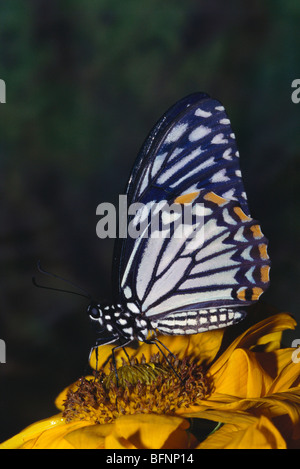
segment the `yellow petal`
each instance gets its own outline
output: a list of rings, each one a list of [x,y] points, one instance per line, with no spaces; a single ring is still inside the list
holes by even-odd
[[[91,422],[81,421],[74,421],[57,428],[51,428],[37,436],[34,440],[29,441],[25,443],[22,448],[35,449],[75,449],[72,443],[67,440],[67,435],[77,429],[81,429],[87,426],[91,425]]]
[[[25,442],[34,438],[38,435],[47,430],[61,425],[65,425],[65,421],[61,413],[54,416],[37,422],[27,427],[19,433],[8,440],[0,444],[0,449],[16,449],[22,446]]]
[[[279,350],[274,350],[270,352],[259,352],[255,354],[256,359],[260,364],[263,369],[271,376],[272,382],[270,388],[272,387],[273,382],[285,367],[290,363],[290,359],[291,355],[288,349],[277,349]],[[268,388],[267,393],[272,392]]]
[[[259,351],[270,352],[279,349],[281,345],[282,335],[282,331],[279,331],[275,332],[271,332],[270,334],[266,334],[262,336],[263,337],[257,339],[256,344],[250,347],[250,350],[254,350],[256,349]]]
[[[241,409],[250,410],[257,413],[268,413],[271,417],[276,417],[284,415],[288,415],[291,423],[297,431],[297,436],[300,435],[300,388],[296,387],[284,392],[275,393],[271,395],[258,399],[253,399],[252,401],[246,400],[240,400],[239,406]]]
[[[254,352],[247,351],[242,349],[235,349],[224,365],[214,376],[214,384],[215,392],[225,394],[241,397],[259,397],[265,395],[267,389],[271,386],[272,380],[269,374],[266,373],[259,363]]]
[[[187,431],[189,424],[185,419],[175,416],[171,416],[151,414],[137,414],[133,415],[128,415],[118,418],[114,425],[112,433],[105,438],[105,449],[179,449],[188,448],[190,444],[190,437]]]
[[[274,393],[286,391],[290,388],[300,384],[300,363],[294,363],[292,360],[292,355],[295,349],[291,348],[285,349],[285,353],[281,355],[281,368],[279,371],[278,375],[274,381],[270,390],[270,392]]]
[[[220,422],[237,424],[244,423],[245,416],[252,418],[254,416],[259,417],[264,415],[276,422],[276,426],[285,438],[290,440],[289,444],[292,446],[295,441],[300,442],[300,387],[295,387],[286,392],[282,392],[258,398],[246,399],[240,399],[233,396],[218,394],[214,394],[211,399],[201,401],[200,405],[191,407],[186,410],[177,411],[176,413],[182,415],[186,418],[205,418]]]
[[[74,430],[64,436],[64,438],[73,448],[78,449],[100,449],[104,448],[105,441],[105,437],[111,433],[113,428],[113,424],[104,424],[100,425],[96,424],[76,429]]]
[[[176,412],[177,415],[181,415],[186,418],[193,419],[202,419],[229,424],[242,425],[250,425],[256,422],[256,417],[247,412],[239,411],[232,411],[225,408],[219,407],[206,407],[205,404],[202,406],[195,406],[185,410],[182,409]]]
[[[254,345],[256,345],[258,341],[261,341],[263,336],[271,334],[282,331],[288,329],[294,329],[296,325],[295,321],[289,314],[281,313],[270,317],[258,323],[251,327],[234,340],[230,346],[226,350],[211,366],[210,371],[213,375],[222,367],[232,354],[234,349],[239,348],[244,348],[248,349]]]
[[[286,443],[281,434],[270,420],[266,416],[262,416],[250,425],[242,424],[243,425],[227,424],[209,436],[206,440],[198,445],[197,449],[286,449]]]
[[[256,416],[244,411],[240,408],[234,409],[229,404],[226,408],[226,401],[237,406],[238,400],[231,396],[221,402],[218,410],[216,401],[211,408],[205,408],[205,403],[198,412],[194,405],[194,412],[186,412],[184,417],[194,419],[198,418],[221,422],[225,424],[216,431],[211,434],[202,442],[196,447],[199,449],[223,449],[274,448],[286,448],[286,442],[279,431],[270,419],[268,419],[263,415]]]
[[[0,449],[15,449],[19,448],[26,449],[53,449],[57,448],[64,449],[68,449],[73,447],[65,438],[66,434],[78,428],[89,425],[89,422],[79,421],[70,423],[66,423],[64,418],[62,418],[62,414],[59,414],[50,418],[39,421],[31,425],[10,439],[0,445]]]
[[[184,356],[189,356],[198,357],[200,361],[204,363],[208,366],[214,360],[220,349],[224,335],[225,329],[217,329],[219,330],[214,330],[192,335],[188,337],[190,337],[189,347],[187,349]]]

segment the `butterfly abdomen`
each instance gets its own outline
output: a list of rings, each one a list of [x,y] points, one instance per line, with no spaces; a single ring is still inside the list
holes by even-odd
[[[169,335],[176,335],[195,334],[209,330],[223,328],[238,322],[245,317],[246,313],[242,311],[238,311],[228,308],[220,307],[222,308],[214,308],[202,309],[198,311],[175,312],[154,321],[152,321],[152,326],[160,332]]]

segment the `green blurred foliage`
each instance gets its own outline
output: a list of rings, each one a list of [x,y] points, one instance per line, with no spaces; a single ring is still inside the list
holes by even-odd
[[[11,0],[0,4],[0,78],[5,80],[7,88],[7,103],[0,106],[0,168],[1,200],[0,249],[1,286],[0,337],[7,341],[7,365],[1,365],[2,419],[1,432],[5,438],[26,425],[55,411],[52,401],[61,388],[84,373],[88,351],[95,337],[87,324],[86,302],[76,297],[35,289],[30,282],[39,257],[45,267],[76,282],[97,297],[109,296],[113,241],[96,238],[96,206],[105,201],[116,203],[124,188],[137,151],[154,123],[167,108],[183,96],[195,91],[206,91],[225,105],[235,131],[240,149],[242,171],[252,213],[261,223],[269,239],[272,262],[272,285],[265,296],[266,300],[281,309],[288,310],[298,317],[299,241],[300,134],[299,130],[300,106],[291,102],[291,82],[300,76],[300,4],[295,0],[200,1],[196,0],[126,0],[71,0]],[[62,285],[39,277],[41,283],[54,286]]]

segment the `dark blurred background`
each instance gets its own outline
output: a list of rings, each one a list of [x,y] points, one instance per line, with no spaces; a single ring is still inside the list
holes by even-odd
[[[122,193],[137,152],[149,130],[164,111],[180,98],[194,91],[206,91],[225,105],[239,144],[242,170],[252,216],[260,220],[264,231],[270,241],[269,251],[272,259],[272,284],[263,299],[282,311],[288,311],[300,319],[298,300],[300,218],[299,214],[300,162],[300,106],[291,101],[291,82],[300,76],[300,5],[297,0],[242,1],[156,0],[59,0],[12,0],[0,3],[0,78],[6,81],[6,104],[0,104],[0,179],[1,187],[0,262],[1,275],[0,336],[7,345],[7,364],[0,364],[1,421],[0,440],[5,439],[32,422],[56,413],[53,400],[61,390],[84,373],[90,348],[95,338],[86,316],[87,301],[79,297],[35,288],[31,282],[39,258],[44,267],[73,281],[100,299],[110,295],[113,240],[100,240],[96,235],[96,206],[102,202],[118,203],[118,195]],[[66,286],[39,275],[40,283],[60,287]]]

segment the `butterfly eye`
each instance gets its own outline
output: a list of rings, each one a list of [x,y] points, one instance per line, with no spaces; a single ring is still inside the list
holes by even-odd
[[[101,316],[101,311],[98,307],[91,305],[88,308],[88,314],[91,319],[99,319]]]

